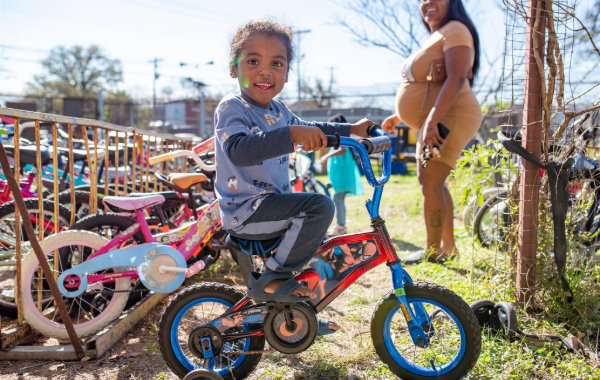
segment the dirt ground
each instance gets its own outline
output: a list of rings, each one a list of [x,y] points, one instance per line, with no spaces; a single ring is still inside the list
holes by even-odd
[[[0,361],[0,379],[100,379],[104,380],[115,379],[178,379],[171,372],[163,360],[157,344],[155,321],[159,321],[162,308],[167,301],[165,300],[156,307],[122,339],[107,352],[102,358],[85,362],[68,361],[64,362],[58,361]]]
[[[289,356],[273,352],[265,354],[250,379],[351,379],[366,378],[389,379],[395,378],[389,372],[372,376],[365,374],[365,367],[379,373],[385,365],[379,361],[372,347],[370,337],[370,318],[376,303],[389,289],[389,270],[385,266],[381,266],[354,284],[319,315],[334,320],[342,325],[342,329],[331,336],[321,337],[304,353]],[[167,297],[156,307],[101,358],[85,362],[73,361],[0,361],[0,379],[86,379],[109,380],[138,379],[158,379],[162,380],[179,379],[171,371],[163,359],[158,345],[157,330],[162,311],[169,299]],[[230,283],[237,280],[226,273],[221,281]]]

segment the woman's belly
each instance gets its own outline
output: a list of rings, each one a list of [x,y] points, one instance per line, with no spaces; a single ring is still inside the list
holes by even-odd
[[[414,129],[420,129],[425,121],[433,103],[432,100],[436,98],[439,91],[439,86],[432,86],[426,103],[425,98],[427,94],[427,83],[412,83],[404,82],[399,87],[396,96],[396,111],[403,123]]]

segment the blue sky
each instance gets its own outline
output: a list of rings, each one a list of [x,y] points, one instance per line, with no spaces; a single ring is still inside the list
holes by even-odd
[[[192,77],[209,84],[208,91],[221,94],[236,89],[236,83],[229,77],[227,63],[230,38],[237,27],[250,19],[273,18],[299,29],[311,29],[302,39],[301,51],[304,56],[301,67],[302,78],[319,78],[327,83],[332,72],[338,92],[352,91],[366,93],[393,92],[400,79],[401,58],[383,49],[361,47],[355,42],[349,32],[337,24],[336,19],[342,17],[352,20],[354,16],[340,6],[338,2],[327,0],[219,0],[106,0],[102,1],[82,0],[0,0],[0,94],[21,94],[26,82],[35,74],[41,72],[40,62],[55,45],[82,45],[99,44],[110,57],[122,60],[124,75],[123,89],[138,98],[150,98],[152,94],[152,65],[149,61],[156,57],[162,60],[159,65],[160,78],[157,83],[157,95],[162,96],[162,89],[167,87],[173,90],[172,98],[193,94],[192,90],[180,88],[181,77]],[[502,50],[504,30],[504,14],[488,0],[467,2],[480,32],[486,54],[496,56]],[[296,97],[297,68],[293,67],[285,92],[290,97]],[[190,62],[190,66],[180,67],[179,62]],[[392,97],[383,102],[393,102]]]

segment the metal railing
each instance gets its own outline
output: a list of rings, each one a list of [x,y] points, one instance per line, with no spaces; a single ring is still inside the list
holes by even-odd
[[[36,176],[32,184],[32,191],[37,193],[38,215],[44,215],[43,200],[49,199],[54,201],[54,222],[59,220],[59,192],[68,190],[71,205],[75,205],[75,191],[81,189],[89,191],[89,212],[94,214],[101,206],[97,202],[99,193],[106,195],[126,195],[134,191],[140,192],[163,191],[163,185],[154,179],[153,172],[158,171],[165,173],[181,171],[185,171],[186,163],[183,159],[151,166],[148,162],[148,157],[177,149],[191,149],[194,143],[191,139],[122,126],[91,119],[79,118],[0,107],[0,116],[14,119],[14,132],[11,167],[14,174],[15,183],[19,183],[21,177],[30,170],[34,170]],[[21,228],[15,228],[14,257],[0,262],[0,271],[15,267],[16,279],[21,279],[22,239]],[[23,324],[19,287],[20,281],[15,281],[14,294],[18,312],[17,320],[19,325]],[[20,137],[24,126],[33,127],[35,131],[35,141],[25,141]],[[24,162],[24,154],[19,152],[27,144],[29,152],[35,151],[35,163],[30,154],[27,157],[28,162]],[[15,207],[15,226],[21,226],[20,207]],[[41,241],[49,233],[40,227],[37,232],[37,239]],[[42,130],[47,130],[47,137],[51,137],[50,144],[44,145],[42,141]],[[88,184],[76,184],[76,179],[80,179],[85,175]],[[71,207],[70,224],[75,220],[75,207]],[[59,232],[59,223],[55,222],[53,233]]]

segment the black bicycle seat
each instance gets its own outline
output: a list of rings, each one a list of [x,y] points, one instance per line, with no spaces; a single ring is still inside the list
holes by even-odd
[[[36,165],[37,149],[36,145],[27,145],[25,146],[19,146],[19,152],[20,164],[23,165],[27,164]],[[52,157],[50,148],[42,145],[39,150],[42,165],[47,165],[52,161]],[[5,145],[4,147],[6,152],[8,156],[15,157],[15,147],[12,145]]]
[[[57,150],[59,153],[61,155],[68,158],[69,156],[69,152],[72,151],[73,155],[73,159],[75,162],[79,161],[83,161],[87,160],[87,151],[83,149],[71,149],[64,147],[57,147]],[[90,152],[92,155],[94,154],[93,147],[91,147]],[[101,157],[101,152],[98,152],[98,156]]]

